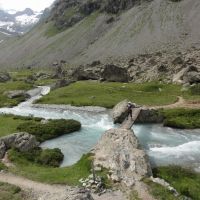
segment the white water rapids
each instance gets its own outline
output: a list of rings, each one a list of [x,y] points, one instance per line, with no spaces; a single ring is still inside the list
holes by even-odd
[[[60,148],[65,156],[62,166],[68,166],[78,161],[83,154],[88,152],[97,142],[103,133],[114,126],[108,112],[89,112],[78,109],[61,109],[58,105],[57,109],[53,109],[47,106],[43,108],[33,106],[32,102],[46,94],[50,91],[49,87],[44,86],[31,92],[32,97],[28,100],[12,108],[0,108],[0,113],[11,114],[25,116],[30,116],[41,117],[47,119],[74,119],[80,121],[82,125],[82,127],[80,131],[65,135],[45,142],[41,144],[41,147],[46,148]],[[192,167],[198,171],[200,171],[200,129],[192,130],[181,130],[164,127],[162,125],[154,124],[148,124],[146,125],[134,125],[133,129],[142,146],[147,152],[150,158],[152,165],[156,166],[174,164]]]

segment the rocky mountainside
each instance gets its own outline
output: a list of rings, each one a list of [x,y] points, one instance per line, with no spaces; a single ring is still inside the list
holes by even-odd
[[[42,14],[42,12],[36,12],[29,8],[24,9],[26,10],[20,11],[8,11],[0,10],[0,32],[5,35],[8,36],[13,36],[26,33],[29,30],[38,22]]]
[[[32,31],[20,38],[13,38],[5,43],[0,43],[0,63],[1,67],[42,66],[50,66],[54,61],[64,60],[70,64],[77,65],[90,63],[95,60],[99,60],[106,63],[114,60],[127,59],[139,54],[146,54],[160,52],[164,51],[172,55],[176,52],[183,51],[200,46],[200,28],[199,24],[200,16],[200,0],[182,0],[178,1],[170,0],[106,0],[57,0],[55,3],[48,19],[36,26]]]

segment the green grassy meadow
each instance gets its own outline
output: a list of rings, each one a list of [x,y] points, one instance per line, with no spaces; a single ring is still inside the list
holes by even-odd
[[[177,100],[177,96],[182,94],[181,90],[181,86],[177,85],[169,84],[160,84],[155,82],[139,84],[131,83],[115,83],[107,82],[101,83],[94,81],[80,81],[66,87],[60,88],[51,92],[45,96],[41,99],[37,101],[37,103],[54,104],[70,104],[76,106],[100,106],[108,108],[111,108],[119,102],[125,99],[128,99],[133,102],[143,105],[163,105],[173,103]]]

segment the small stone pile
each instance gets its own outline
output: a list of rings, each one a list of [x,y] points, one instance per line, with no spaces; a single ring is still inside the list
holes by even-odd
[[[107,189],[106,191],[105,184],[103,182],[102,178],[99,176],[94,177],[93,174],[91,174],[87,177],[89,178],[83,179],[83,178],[78,181],[82,184],[82,186],[88,190],[89,190],[93,193],[98,193],[96,194],[100,195],[104,193],[106,193]]]

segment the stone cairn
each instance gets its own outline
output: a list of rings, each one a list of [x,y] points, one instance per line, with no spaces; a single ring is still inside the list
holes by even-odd
[[[92,192],[93,193],[95,193],[99,195],[99,196],[107,192],[106,186],[103,180],[103,178],[95,174],[95,172],[103,170],[100,168],[102,167],[95,167],[95,168],[93,167],[91,171],[92,171],[92,175],[91,173],[86,179],[82,178],[79,181],[84,189],[85,189]]]

